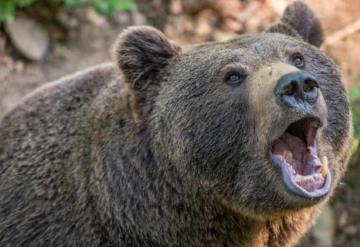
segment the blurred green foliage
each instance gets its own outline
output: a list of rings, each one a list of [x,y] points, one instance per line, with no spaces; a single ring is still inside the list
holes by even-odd
[[[133,0],[50,0],[60,5],[64,4],[66,7],[74,8],[84,4],[87,4],[91,6],[100,14],[105,15],[109,15],[116,11],[130,11],[135,9],[135,4]],[[3,22],[9,21],[13,18],[16,8],[24,8],[29,6],[36,1],[34,0],[0,0],[0,23]]]
[[[356,101],[360,99],[360,75],[359,75],[356,80],[358,82],[359,86],[358,88],[354,88],[350,90],[348,94],[350,102],[352,102]]]
[[[16,8],[20,8],[29,6],[33,1],[34,0],[0,0],[0,22],[7,21],[11,20],[16,9]]]
[[[135,3],[131,0],[54,0],[57,2],[64,3],[66,6],[71,7],[77,7],[83,4],[88,4],[94,8],[99,14],[105,15],[109,15],[113,13],[115,11],[130,11],[135,9]]]
[[[354,149],[359,146],[360,140],[360,107],[354,107],[352,110],[353,123],[354,129],[354,140],[353,147]],[[358,102],[360,103],[360,75],[358,75],[357,80],[359,87],[351,89],[350,90],[348,93],[348,95],[350,102]],[[355,103],[355,105],[357,105],[359,104]]]

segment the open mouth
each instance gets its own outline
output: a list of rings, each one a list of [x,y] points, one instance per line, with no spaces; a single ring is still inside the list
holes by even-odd
[[[317,145],[315,140],[317,131],[321,125],[321,121],[316,118],[304,118],[291,124],[281,136],[273,142],[271,156],[273,164],[281,170],[282,177],[283,181],[288,189],[298,195],[308,198],[319,198],[325,195],[329,192],[331,183],[331,175],[328,168],[328,162],[326,157],[319,159]]]

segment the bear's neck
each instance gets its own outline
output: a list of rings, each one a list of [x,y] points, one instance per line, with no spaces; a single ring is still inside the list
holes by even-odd
[[[130,111],[126,120],[122,119],[124,113],[114,107],[103,111],[96,110],[97,121],[92,121],[95,125],[93,130],[88,133],[94,140],[91,146],[91,154],[93,165],[89,181],[91,182],[90,193],[94,199],[92,207],[101,228],[96,231],[101,233],[102,240],[115,245],[140,246],[170,246],[174,245],[189,246],[288,246],[295,242],[310,223],[313,213],[299,213],[272,220],[259,220],[251,219],[225,206],[213,197],[213,193],[188,181],[179,175],[169,163],[165,160],[154,158],[151,150],[136,136],[135,124],[132,120]],[[111,119],[103,114],[113,112]]]
[[[253,219],[244,216],[239,212],[230,209],[213,197],[213,193],[192,184],[179,176],[169,165],[155,159],[150,155],[147,160],[139,157],[147,157],[141,155],[136,159],[126,154],[116,161],[110,157],[104,171],[98,175],[107,176],[106,183],[99,192],[104,200],[98,205],[98,211],[108,232],[112,242],[124,243],[120,241],[140,246],[148,244],[153,245],[172,245],[180,243],[186,246],[289,246],[296,242],[303,232],[312,221],[312,211],[305,214],[301,212],[270,220],[263,220]],[[121,143],[110,142],[112,146],[124,147]],[[144,150],[144,154],[152,154],[150,150]],[[135,148],[129,153],[134,153]]]

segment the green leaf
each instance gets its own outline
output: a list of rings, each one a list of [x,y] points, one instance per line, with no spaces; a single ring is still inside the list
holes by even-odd
[[[110,6],[109,1],[94,1],[93,4],[93,6],[97,12],[103,15],[108,15],[112,12],[112,8],[111,7],[113,6]]]
[[[5,22],[9,21],[13,18],[14,14],[15,11],[17,7],[26,7],[30,5],[33,1],[34,0],[0,0],[0,22]]]
[[[80,5],[80,1],[78,0],[63,0],[66,6],[71,7],[78,7]]]
[[[352,101],[350,102],[357,101],[359,98],[360,100],[360,88],[352,88],[354,89],[350,89],[348,93],[349,100]]]
[[[15,4],[13,1],[9,0],[1,0],[0,3],[0,22],[2,21],[6,22],[11,20],[13,16],[15,9]]]
[[[33,1],[34,0],[17,0],[16,2],[16,6],[21,7],[26,7],[30,5]]]
[[[113,3],[114,9],[120,11],[131,11],[135,9],[136,9],[136,5],[135,5],[134,1],[130,0],[124,0],[118,1],[114,0],[112,1]]]
[[[359,74],[356,79],[356,80],[360,85],[360,74]]]
[[[83,4],[89,4],[93,8],[100,14],[105,15],[111,15],[115,11],[131,11],[137,8],[133,0],[50,0],[57,4],[63,4],[68,7],[73,8],[78,7]],[[0,22],[10,21],[13,17],[16,8],[22,8],[27,7],[32,4],[36,0],[0,0]]]
[[[136,9],[136,6],[133,0],[89,0],[86,2],[90,3],[93,8],[100,14],[108,16],[112,14],[115,11],[130,11]]]
[[[360,139],[360,109],[354,109],[353,112],[353,116],[352,114],[353,119],[354,133],[355,138]]]
[[[359,139],[354,138],[352,144],[352,153],[354,153],[357,149],[359,147],[359,143],[360,143]]]

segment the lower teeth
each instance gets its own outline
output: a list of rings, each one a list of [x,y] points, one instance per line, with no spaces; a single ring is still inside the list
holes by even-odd
[[[323,177],[321,174],[313,174],[315,175],[311,175],[305,176],[297,175],[294,177],[294,181],[297,183],[304,183],[320,181],[324,178]]]

